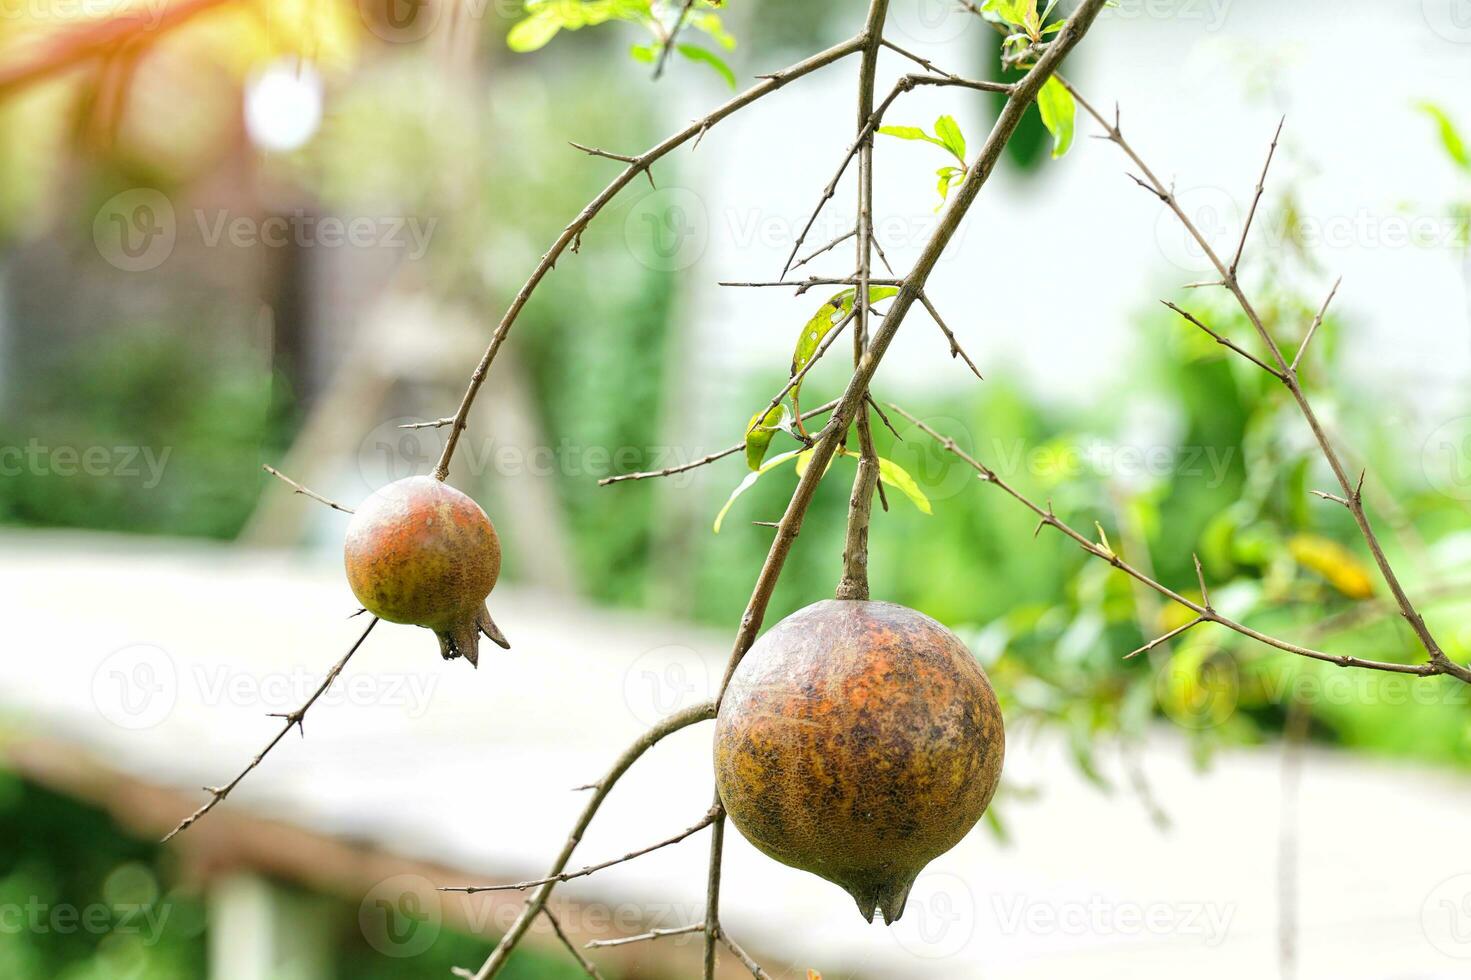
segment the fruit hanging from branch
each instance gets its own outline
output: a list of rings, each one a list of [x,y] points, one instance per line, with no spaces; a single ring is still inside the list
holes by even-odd
[[[501,547],[495,528],[483,509],[467,495],[428,475],[400,480],[378,490],[357,510],[346,534],[345,563],[349,583],[356,597],[370,613],[390,622],[417,625],[435,631],[444,659],[463,656],[476,667],[481,633],[503,648],[511,646],[489,616],[486,600],[500,575]]]
[[[716,779],[722,803],[739,829],[757,848],[782,863],[816,874],[847,889],[868,921],[879,910],[889,925],[900,918],[911,886],[925,865],[957,844],[982,817],[996,789],[1005,753],[1002,715],[987,677],[963,643],[940,623],[908,607],[877,601],[827,600],[798,611],[769,630],[742,659],[720,704],[715,741]]]

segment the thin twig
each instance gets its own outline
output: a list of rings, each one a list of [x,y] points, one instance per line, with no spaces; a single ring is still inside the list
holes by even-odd
[[[355,514],[353,510],[336,503],[328,498],[309,489],[296,482],[269,465],[263,465],[263,469],[268,473],[276,477],[294,488],[294,493],[306,496],[339,511],[350,515]]]
[[[1285,115],[1280,121],[1271,143],[1259,180],[1256,186],[1251,206],[1243,226],[1237,248],[1229,267],[1229,275],[1235,278],[1259,204],[1264,192],[1267,175],[1276,152],[1285,120]]]
[[[781,390],[773,397],[767,405],[756,414],[748,432],[754,431],[768,414],[779,406],[788,393],[801,383],[806,376],[820,360],[838,337],[857,316],[858,307],[855,303],[854,309],[850,310],[828,333],[812,356],[802,368],[793,373]]]
[[[571,940],[565,932],[557,916],[548,908],[544,907],[541,912],[551,925],[558,938],[587,974],[595,980],[604,980],[597,968]]]
[[[1341,276],[1334,284],[1331,290],[1311,324],[1290,366],[1291,373],[1296,374],[1300,363],[1308,347],[1325,318],[1327,311],[1342,283]]]
[[[719,933],[719,938],[753,975],[756,980],[772,980],[769,974],[764,971],[749,954],[732,939],[722,927]]]
[[[272,713],[271,717],[285,718],[283,727],[231,782],[222,787],[204,787],[205,792],[210,793],[210,799],[182,821],[161,840],[165,843],[186,830],[222,802],[266,757],[295,726],[304,737],[304,716],[336,679],[362,645],[379,621],[375,615],[349,650],[330,670],[320,685],[301,707],[289,713]]]
[[[866,141],[872,138],[892,104],[902,95],[920,86],[954,86],[1010,95],[1014,93],[1014,86],[1009,84],[967,79],[951,76],[940,77],[929,75],[910,74],[901,77],[887,96],[874,110],[854,141],[847,149],[834,175],[824,188],[815,207],[797,238],[783,268],[781,278],[785,278],[792,268],[796,257],[826,205],[836,194],[837,188],[848,167]]]
[[[1161,300],[1162,304],[1176,313],[1212,337],[1217,343],[1226,347],[1255,364],[1262,369],[1280,380],[1283,376],[1279,371],[1237,345],[1214,330],[1189,312],[1168,300]]]
[[[1404,589],[1385,552],[1363,506],[1361,489],[1364,474],[1355,483],[1281,349],[1243,288],[1235,271],[1224,262],[1209,241],[1181,206],[1172,187],[1167,187],[1154,173],[1122,134],[1117,112],[1112,123],[1102,115],[1072,86],[1064,80],[1064,84],[1087,113],[1105,128],[1106,139],[1118,146],[1145,177],[1134,179],[1165,203],[1207,257],[1268,350],[1275,368],[1269,368],[1291,394],[1341,489],[1351,515],[1399,609],[1427,654],[1431,674],[1447,674],[1471,685],[1471,669],[1447,656]]]
[[[1105,544],[1094,542],[1057,517],[1050,506],[1045,509],[1018,491],[992,470],[960,448],[954,440],[939,433],[900,407],[891,403],[890,407],[978,472],[983,481],[994,485],[1040,517],[1039,528],[1052,527],[1071,539],[1086,552],[1105,561],[1170,600],[1192,611],[1202,620],[1223,626],[1251,639],[1286,652],[1343,667],[1355,667],[1425,677],[1451,672],[1434,663],[1410,664],[1372,661],[1344,655],[1336,655],[1307,648],[1263,633],[1229,618],[1200,602],[1196,602],[1162,584],[1121,558]]]
[[[677,39],[685,25],[696,0],[685,0],[676,20],[663,44],[652,76],[656,81],[662,76],[671,53],[675,47]]]
[[[941,69],[930,60],[912,52],[884,38],[880,43],[885,47],[897,53],[928,71],[941,77],[954,80],[959,78],[952,73]]]
[[[1206,621],[1202,616],[1197,618],[1150,641],[1143,646],[1126,655],[1123,659],[1128,660],[1150,651],[1161,645],[1170,641]]]
[[[828,243],[793,264],[790,271],[794,271],[821,255],[833,249],[840,244],[854,237],[858,233],[856,228],[840,235]]]
[[[802,280],[748,281],[719,281],[718,285],[724,287],[753,288],[795,288],[799,295],[818,285],[844,285],[858,287],[859,279],[854,276],[843,278],[812,277]],[[900,286],[904,283],[898,279],[885,279],[871,278],[868,284],[872,286]]]
[[[863,46],[863,37],[854,37],[763,79],[757,84],[649,150],[628,166],[565,227],[522,286],[501,320],[473,373],[457,411],[435,472],[437,479],[445,479],[471,408],[498,352],[523,309],[538,286],[566,250],[579,240],[582,233],[607,204],[641,172],[646,171],[650,165],[691,140],[699,138],[714,125],[741,109],[793,81],[853,54]]]
[[[676,928],[659,929],[633,936],[610,940],[603,940],[590,942],[584,947],[590,949],[615,947],[664,938],[704,932],[705,926],[701,923]]]
[[[569,145],[589,155],[621,162],[641,169],[645,174],[651,187],[657,189],[657,185],[653,175],[651,165],[638,157],[616,153],[589,146],[573,141],[569,141]],[[574,252],[579,250],[575,241],[573,247]]]
[[[681,842],[713,823],[718,814],[713,808],[697,823],[671,837],[654,844],[628,853],[621,857],[583,868],[577,871],[561,873],[538,879],[511,884],[484,886],[453,886],[441,887],[439,891],[462,893],[471,895],[487,892],[516,891],[525,890],[552,882],[564,882],[593,874]]]
[[[598,482],[599,487],[623,482],[665,477],[685,472],[712,463],[741,451],[745,448],[745,443],[741,442],[719,452],[710,454],[692,462],[678,465],[655,471],[649,471],[615,475],[603,479]],[[806,421],[816,416],[830,412],[839,404],[836,399],[822,406],[803,413],[802,420]]]
[[[955,335],[942,318],[926,293],[921,293],[920,300],[929,313],[931,318],[944,334],[950,345],[952,359],[956,357],[962,358],[978,379],[985,380],[974,362],[966,352],[961,348]]]
[[[610,770],[596,785],[567,840],[548,873],[553,879],[564,870],[574,851],[610,791],[625,772],[646,752],[665,737],[692,725],[715,718],[716,708],[715,702],[706,702],[683,710],[665,719],[645,733],[620,755]],[[502,969],[536,917],[546,905],[558,881],[550,880],[538,887],[526,901],[520,914],[478,971],[457,970],[457,975],[472,980],[488,980]]]

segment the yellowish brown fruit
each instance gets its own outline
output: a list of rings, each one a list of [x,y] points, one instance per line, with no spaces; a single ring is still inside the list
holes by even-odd
[[[745,837],[770,857],[838,884],[851,894],[866,920],[880,910],[887,924],[899,920],[912,884],[926,865],[958,843],[979,821],[994,794],[1002,768],[1005,738],[1000,708],[984,672],[961,641],[943,625],[915,610],[882,601],[830,600],[811,605],[780,622],[760,638],[739,664],[720,705],[715,740],[716,780],[723,806]]]
[[[477,667],[480,634],[509,650],[509,643],[491,619],[485,601],[497,581],[501,564],[501,546],[493,524],[474,499],[432,477],[419,475],[382,487],[358,508],[348,529],[344,548],[348,581],[356,597],[370,613],[390,622],[422,626],[436,632],[444,659],[462,656]]]

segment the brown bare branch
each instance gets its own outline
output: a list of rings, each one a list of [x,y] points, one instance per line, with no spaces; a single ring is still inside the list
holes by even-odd
[[[1433,663],[1417,665],[1374,661],[1313,650],[1263,633],[1222,615],[1205,604],[1196,602],[1167,587],[1124,560],[1105,544],[1094,542],[1057,517],[1049,504],[1046,510],[1018,491],[992,470],[960,448],[954,440],[941,434],[893,403],[889,406],[979,473],[983,481],[994,485],[1040,517],[1039,527],[1054,527],[1088,553],[1103,560],[1168,599],[1194,612],[1201,620],[1223,626],[1249,638],[1282,651],[1344,667],[1355,667],[1425,677],[1453,673]]]
[[[655,162],[691,140],[699,138],[711,127],[743,108],[797,79],[829,65],[858,51],[863,46],[863,37],[854,37],[772,75],[639,156],[569,223],[541,259],[504,314],[471,378],[457,411],[435,472],[437,479],[445,479],[472,406],[499,350],[534,291],[566,250],[579,240],[582,233],[607,204],[641,172],[645,171]]]
[[[161,840],[165,843],[189,828],[227,798],[230,793],[251,773],[294,727],[298,728],[304,737],[304,716],[336,679],[379,622],[378,617],[373,617],[357,640],[343,657],[333,666],[317,689],[300,708],[288,713],[270,715],[286,719],[283,727],[231,782],[222,787],[204,787],[205,791],[210,794],[210,799],[182,821]]]
[[[267,472],[293,487],[294,493],[306,496],[339,511],[350,515],[355,514],[353,510],[338,504],[327,498],[297,483],[269,465],[263,465],[263,469]]]
[[[713,823],[719,812],[713,808],[700,821],[675,835],[652,845],[628,853],[621,857],[585,867],[577,871],[565,872],[534,880],[512,884],[483,886],[455,886],[441,887],[439,891],[462,893],[471,895],[486,892],[513,891],[525,890],[552,882],[564,882],[593,874],[597,872],[638,858],[681,842]]]
[[[457,975],[474,980],[488,980],[502,969],[538,914],[544,909],[557,883],[556,877],[563,872],[574,851],[608,794],[624,773],[646,752],[665,737],[692,725],[715,718],[716,708],[715,702],[707,702],[683,710],[665,719],[646,732],[619,756],[607,774],[597,783],[567,840],[548,873],[548,880],[539,886],[527,900],[520,914],[478,971],[458,970]]]

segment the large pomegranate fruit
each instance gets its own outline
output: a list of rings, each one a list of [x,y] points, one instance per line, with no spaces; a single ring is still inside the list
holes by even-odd
[[[879,910],[888,925],[900,918],[911,886],[924,866],[959,842],[981,818],[996,789],[1004,757],[1004,730],[998,703],[983,670],[956,635],[928,616],[900,605],[875,601],[827,600],[793,613],[762,636],[741,661],[720,704],[715,739],[716,780],[721,800],[733,822],[755,846],[774,859],[830,880],[849,891],[867,921]]]
[[[436,632],[444,659],[462,656],[477,667],[480,633],[507,650],[510,644],[491,619],[485,601],[497,581],[501,563],[501,548],[495,528],[483,510],[470,497],[430,476],[417,476],[395,482],[376,491],[356,512],[347,531],[345,550],[346,574],[354,594],[369,612],[389,622],[423,626]]]

